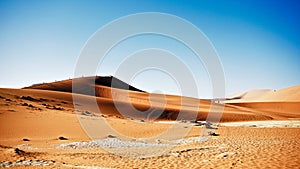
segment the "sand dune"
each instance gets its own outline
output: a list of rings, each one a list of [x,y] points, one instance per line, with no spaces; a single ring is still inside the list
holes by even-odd
[[[96,97],[97,107],[91,105],[95,98],[89,95],[73,94],[82,101],[79,106],[79,110],[74,109],[72,93],[68,92],[34,89],[0,89],[1,103],[1,115],[0,113],[1,135],[4,140],[20,140],[24,137],[28,137],[36,139],[47,138],[55,139],[62,135],[66,135],[74,140],[83,139],[87,139],[88,137],[81,128],[76,114],[91,115],[97,115],[100,111],[105,116],[117,119],[128,119],[126,123],[130,124],[126,128],[121,124],[115,124],[113,121],[115,129],[131,136],[148,137],[160,133],[171,125],[159,126],[153,125],[151,129],[142,125],[138,124],[130,120],[143,120],[147,121],[158,120],[176,120],[180,110],[182,113],[179,120],[192,120],[194,116],[197,120],[206,121],[209,111],[211,116],[217,115],[221,112],[215,112],[216,109],[211,111],[211,106],[214,105],[217,109],[222,110],[221,122],[268,120],[276,119],[280,120],[292,118],[300,118],[299,111],[300,110],[298,102],[266,102],[244,103],[234,103],[222,105],[213,103],[209,101],[170,95],[162,96],[158,94],[151,94],[143,92],[127,91],[120,89],[114,89],[104,86],[97,86],[99,97]],[[131,109],[131,105],[141,111],[126,112]],[[121,112],[116,108],[116,104],[122,108],[126,113]],[[145,130],[133,132],[137,127]],[[195,107],[194,103],[200,103],[199,108]],[[181,104],[182,98],[186,100],[182,106]],[[122,96],[128,94],[130,99]],[[160,103],[166,101],[166,106]],[[64,86],[57,82],[58,86]],[[113,94],[115,100],[111,99]],[[64,127],[67,123],[68,127]]]
[[[166,96],[166,105],[161,105],[161,98],[149,101],[149,94],[129,93],[130,100],[119,98],[113,101],[111,98],[97,97],[96,100],[99,107],[91,106],[95,98],[91,96],[77,94],[77,97],[84,103],[79,107],[83,111],[89,111],[95,113],[100,112],[106,115],[117,116],[123,118],[132,118],[148,120],[176,120],[180,111],[182,112],[181,116],[181,120],[192,120],[195,116],[197,120],[206,120],[208,113],[210,112],[212,116],[222,113],[221,121],[235,121],[276,119],[280,116],[273,116],[271,113],[267,114],[262,111],[258,112],[250,108],[247,108],[236,105],[224,105],[224,111],[220,112],[216,112],[217,109],[223,110],[223,105],[212,103],[206,100],[197,100],[190,98],[186,98],[188,102],[192,103],[196,101],[200,104],[199,109],[192,104],[187,104],[181,105],[181,97],[175,96]],[[66,109],[73,109],[72,97],[72,93],[30,89],[1,89],[2,92],[5,92],[18,97],[25,96],[30,96],[37,99],[41,98],[49,100],[53,100],[57,99],[63,102],[68,102],[68,104],[61,104],[60,106]],[[129,112],[126,110],[132,110],[132,105],[139,110]],[[296,118],[300,116],[297,114],[290,114],[290,116]],[[116,104],[121,108],[121,114],[116,108]],[[214,110],[211,110],[211,105],[214,104]],[[123,91],[118,91],[120,96]],[[295,109],[299,108],[296,104]],[[284,113],[284,110],[279,111]],[[160,114],[155,114],[156,112]]]
[[[267,89],[263,90],[251,90],[247,92],[233,95],[227,98],[228,100],[227,99],[226,103],[247,102],[299,102],[300,100],[300,86],[294,86],[292,87],[286,88],[279,90],[271,90]]]
[[[58,81],[50,83],[45,83],[35,84],[31,86],[23,88],[26,89],[37,89],[48,90],[57,91],[68,92],[72,92],[72,85],[73,86],[75,86],[75,91],[74,89],[73,93],[85,94],[86,95],[98,96],[97,92],[95,93],[94,93],[93,89],[98,87],[96,86],[105,86],[110,88],[112,87],[113,88],[129,90],[143,92],[145,92],[132,86],[112,76],[89,76],[91,77],[86,77],[70,79],[66,80]]]
[[[241,102],[226,104],[218,104],[205,100],[169,95],[152,94],[143,92],[133,87],[131,88],[135,90],[125,90],[121,89],[124,83],[120,83],[121,87],[117,88],[113,88],[98,84],[93,86],[90,78],[77,79],[78,85],[82,87],[78,90],[80,94],[72,94],[72,85],[71,80],[67,80],[53,83],[37,85],[23,89],[0,89],[0,96],[6,99],[15,100],[3,103],[2,107],[9,110],[3,110],[10,118],[3,116],[2,127],[5,128],[15,124],[17,125],[10,128],[18,127],[17,123],[11,122],[15,119],[23,119],[21,115],[16,115],[15,113],[8,113],[11,111],[23,111],[28,112],[22,115],[27,116],[32,109],[22,106],[24,103],[32,105],[38,116],[49,114],[51,116],[52,111],[60,113],[54,113],[54,119],[64,119],[64,117],[72,118],[76,121],[74,105],[73,100],[75,95],[81,102],[77,108],[80,113],[87,111],[90,114],[98,114],[100,110],[103,115],[127,119],[133,119],[150,121],[155,120],[198,120],[203,121],[207,120],[208,114],[210,114],[210,120],[214,122],[214,120],[223,122],[244,121],[267,120],[275,119],[279,120],[291,118],[300,118],[300,106],[299,102],[289,102],[285,101],[281,102]],[[281,96],[296,92],[297,87],[277,91]],[[81,94],[86,92],[85,84],[95,89],[96,97],[87,94]],[[34,100],[23,100],[22,96],[30,97]],[[97,106],[93,106],[93,101],[96,101]],[[295,100],[297,95],[292,95]],[[132,106],[136,109],[132,111]],[[38,111],[40,109],[43,111]]]
[[[232,100],[225,104],[219,104],[206,100],[170,95],[151,94],[140,90],[119,81],[114,88],[109,87],[111,78],[101,81],[99,76],[98,81],[94,86],[91,78],[77,78],[77,85],[76,94],[72,94],[72,81],[68,80],[45,84],[34,85],[23,89],[0,89],[0,166],[26,166],[30,168],[36,165],[52,168],[83,168],[91,166],[114,168],[159,168],[163,167],[176,168],[197,168],[201,167],[224,168],[236,167],[241,168],[279,168],[284,167],[295,168],[299,165],[299,145],[299,123],[291,125],[289,124],[300,118],[299,86],[289,88],[276,91],[250,92],[239,99]],[[82,122],[78,119],[87,119],[90,125],[98,123],[97,119],[105,119],[112,129],[133,140],[123,141],[102,131],[104,135],[97,141],[90,141],[90,137],[82,126]],[[199,135],[209,131],[205,127],[189,121],[194,117],[201,121],[218,119],[219,114],[222,113],[220,121],[225,123],[218,127],[217,134],[208,137],[212,138],[206,142],[199,142]],[[170,129],[175,123],[179,124],[174,132],[168,136],[170,140],[177,140],[176,135],[186,132],[188,128],[192,129],[187,133],[186,138],[178,139],[186,142],[161,152],[161,148],[165,145],[171,145],[169,140],[150,140],[156,136],[161,134]],[[138,158],[139,154],[149,154],[159,152],[156,156],[149,158]],[[112,154],[104,150],[114,151],[118,154]],[[131,158],[121,156],[130,153]],[[138,110],[132,112],[132,106]],[[75,103],[74,98],[81,101]],[[179,118],[179,122],[171,122]],[[89,145],[97,147],[89,149]],[[258,122],[256,121],[271,120],[271,121]],[[77,149],[73,146],[83,147]],[[97,106],[92,106],[95,101]],[[119,147],[119,143],[125,147]],[[180,110],[182,114],[178,117]],[[188,143],[189,139],[194,141]]]
[[[74,80],[75,93],[83,94],[88,96],[77,96],[82,100],[94,99],[89,97],[95,95],[97,98],[97,102],[102,113],[120,116],[126,114],[135,118],[150,120],[157,119],[175,120],[178,116],[179,112],[184,112],[180,118],[188,120],[192,119],[196,116],[198,120],[205,120],[209,112],[214,116],[218,117],[221,112],[222,114],[221,121],[237,121],[254,120],[277,119],[281,119],[287,116],[293,118],[299,117],[298,113],[299,107],[296,103],[285,103],[288,102],[278,104],[274,102],[267,105],[257,103],[255,106],[247,104],[235,104],[225,105],[213,103],[207,100],[198,99],[178,96],[154,94],[144,92],[117,79],[112,77],[98,77],[92,77],[78,78]],[[263,97],[275,100],[283,96],[290,97],[290,93],[297,93],[299,87],[293,87],[295,88],[284,89],[277,92],[276,95],[269,94],[268,97],[264,94],[260,91],[249,92],[242,96],[245,98],[228,101],[231,103],[258,98],[256,99],[259,100]],[[33,85],[24,89],[37,89],[57,91],[67,92],[68,93],[72,91],[72,80],[65,80],[46,84]],[[90,109],[91,105],[88,103],[86,109],[97,113],[99,111]],[[116,82],[114,88],[108,87],[114,79]],[[274,109],[271,108],[276,108],[276,114],[268,113]],[[122,108],[121,113],[116,109],[116,105]],[[272,91],[266,90],[263,93],[269,93]],[[132,110],[131,106],[137,109],[137,111]],[[298,95],[292,97],[295,101]],[[123,90],[124,88],[130,89],[132,90]],[[59,93],[51,95],[61,95]],[[69,95],[64,92],[64,96]],[[201,104],[198,108],[196,104]],[[70,101],[71,96],[68,97]]]
[[[300,86],[296,86],[278,90],[252,90],[248,92],[240,94],[235,95],[224,102],[229,105],[233,105],[241,107],[248,108],[258,111],[263,112],[265,115],[270,116],[275,119],[293,118],[297,117],[300,113]]]

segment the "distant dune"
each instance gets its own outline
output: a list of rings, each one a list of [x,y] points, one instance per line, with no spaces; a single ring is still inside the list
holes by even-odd
[[[233,95],[233,96],[228,97],[226,103],[246,102],[290,102],[294,101],[299,102],[300,100],[300,84],[299,86],[295,86],[278,90],[271,90],[267,89],[263,90],[251,90],[247,92]]]
[[[233,105],[241,107],[249,108],[257,111],[264,112],[264,114],[268,114],[274,118],[274,119],[285,116],[287,118],[299,117],[300,112],[300,85],[291,87],[279,90],[251,90],[247,92],[239,94],[234,95],[230,97],[224,102],[229,105]]]

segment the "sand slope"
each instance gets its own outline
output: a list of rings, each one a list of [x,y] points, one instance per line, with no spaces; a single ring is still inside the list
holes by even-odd
[[[83,168],[91,166],[114,168],[205,168],[296,168],[300,165],[299,146],[299,125],[294,125],[290,129],[289,119],[300,118],[298,93],[300,87],[294,87],[281,90],[275,94],[270,91],[265,92],[264,96],[252,95],[251,99],[257,97],[266,99],[270,101],[246,102],[234,102],[223,105],[204,100],[178,96],[153,94],[135,90],[123,90],[122,86],[118,88],[111,88],[107,86],[98,84],[87,87],[82,82],[78,84],[82,86],[77,94],[71,94],[71,80],[67,80],[24,89],[0,89],[0,166],[5,166],[22,164],[21,168],[28,164],[30,168],[37,164],[45,165],[39,168]],[[152,120],[175,120],[182,110],[181,120],[190,119],[195,116],[197,120],[207,120],[207,115],[211,111],[211,116],[217,116],[222,113],[221,122],[252,121],[248,126],[242,123],[234,123],[234,127],[221,127],[216,131],[221,136],[211,136],[209,141],[202,143],[194,142],[184,145],[177,146],[161,155],[149,158],[129,158],[112,154],[101,149],[59,149],[55,146],[74,142],[89,141],[90,139],[80,124],[78,117],[88,119],[104,118],[113,129],[129,137],[136,138],[150,138],[160,134],[172,127],[172,122],[158,123]],[[187,138],[198,137],[203,131],[203,126],[192,126],[192,130],[188,133]],[[285,121],[274,121],[285,125],[277,126],[267,122],[262,123],[268,128],[257,128],[258,120],[273,120],[273,119]],[[184,123],[177,128],[174,136],[185,131],[186,127],[194,123]],[[116,109],[116,104],[125,110],[125,114]],[[97,97],[91,96],[91,89],[95,89]],[[74,96],[82,102],[73,103]],[[132,106],[141,111],[129,111]],[[74,109],[74,104],[78,104],[77,110]],[[124,152],[128,152],[128,149],[119,149]],[[67,139],[62,141],[58,138],[63,137]],[[97,106],[92,106],[95,100]],[[194,106],[200,103],[200,107]],[[16,151],[16,148],[23,151]],[[98,114],[100,109],[102,114]]]
[[[143,92],[145,92],[132,86],[112,76],[89,76],[91,77],[86,77],[71,79],[59,81],[48,83],[35,84],[31,86],[23,88],[26,89],[35,89],[50,90],[55,91],[70,92],[83,94],[87,95],[98,96],[97,92],[94,93],[93,89],[98,87],[96,86],[103,86],[115,88],[120,89],[136,91]],[[75,90],[73,92],[72,88],[74,86]]]
[[[297,103],[299,100],[300,87],[298,86],[277,91],[274,95],[271,90],[255,91],[245,93],[237,99],[233,99],[225,103],[235,103],[239,102],[239,104],[221,105],[205,100],[169,95],[152,94],[144,92],[129,85],[113,77],[102,77],[98,76],[94,77],[87,77],[74,79],[73,83],[73,92],[85,95],[87,96],[77,96],[82,100],[94,99],[89,96],[97,96],[97,102],[102,113],[120,116],[126,114],[125,116],[131,116],[134,118],[146,119],[150,120],[158,118],[159,119],[175,120],[181,110],[180,119],[192,119],[196,116],[198,120],[204,120],[207,118],[208,112],[211,112],[211,116],[215,116],[217,121],[219,121],[218,115],[219,117],[222,112],[222,117],[221,121],[236,121],[255,120],[276,119],[280,119],[288,117],[293,118],[299,117],[298,113],[299,107]],[[61,91],[69,93],[72,92],[72,80],[65,80],[51,83],[34,85],[25,89],[36,89],[57,91]],[[264,102],[273,100],[273,103],[249,105],[240,104],[242,102],[249,102],[252,100]],[[94,112],[98,112],[95,108],[91,109],[92,105],[85,101],[87,109]],[[269,113],[276,108],[276,114]],[[123,110],[117,110],[115,105],[116,105]],[[113,82],[114,88],[109,87],[112,83]],[[278,100],[284,96],[287,96],[282,100]],[[296,103],[286,103],[289,101],[292,101]],[[133,107],[138,111],[132,110],[132,105]],[[201,107],[197,107],[199,103]],[[279,104],[278,102],[285,102]]]

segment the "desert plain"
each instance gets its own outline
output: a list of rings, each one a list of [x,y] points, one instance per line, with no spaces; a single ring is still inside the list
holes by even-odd
[[[20,89],[0,88],[0,167],[19,168],[300,168],[300,85],[278,90],[253,90],[218,100],[209,100],[170,95],[153,94],[145,92],[112,77],[96,77],[71,79],[50,83],[42,83]],[[102,125],[111,127],[112,132],[102,129]]]

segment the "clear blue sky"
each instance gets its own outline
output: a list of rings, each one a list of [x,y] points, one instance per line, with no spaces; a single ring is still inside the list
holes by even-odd
[[[208,0],[198,1],[154,0],[150,1],[142,0],[119,1],[107,0],[91,1],[51,0],[47,1],[33,0],[24,1],[2,0],[0,4],[0,55],[1,59],[0,66],[0,87],[10,87],[15,88],[27,86],[36,83],[65,79],[73,76],[76,61],[81,49],[90,36],[101,27],[113,20],[126,15],[141,12],[160,12],[173,14],[188,20],[204,32],[216,48],[223,65],[226,81],[226,94],[231,94],[251,89],[278,89],[300,84],[300,3],[296,1],[285,1],[281,0],[275,1],[268,0],[262,1],[255,0],[243,1],[212,1]],[[174,93],[179,92],[172,80],[165,75],[158,72],[153,71],[137,77],[132,83],[142,89],[152,91],[159,88],[166,93]],[[197,82],[202,89],[200,96],[206,98],[211,96],[211,89],[209,85],[209,79],[204,74]],[[105,69],[98,74],[102,75],[113,74],[113,69]],[[154,75],[158,75],[158,80],[148,80]],[[182,58],[189,63],[189,54]],[[155,37],[151,37],[149,42],[155,42]],[[206,72],[200,67],[199,71]],[[165,83],[158,83],[164,79]],[[138,42],[138,38],[132,42]],[[203,75],[199,72],[199,76]]]

